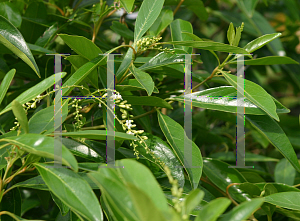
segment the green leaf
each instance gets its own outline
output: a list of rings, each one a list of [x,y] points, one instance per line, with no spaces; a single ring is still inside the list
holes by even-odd
[[[19,28],[21,24],[22,20],[21,14],[16,6],[16,5],[11,2],[1,2],[0,5],[0,14],[12,23],[15,27]]]
[[[233,42],[235,38],[235,32],[234,27],[232,22],[231,22],[228,29],[227,34],[227,38],[230,45],[233,45]]]
[[[194,189],[186,196],[183,202],[182,210],[182,214],[184,214],[189,215],[195,208],[195,207],[199,205],[202,200],[204,196],[204,191],[203,191],[199,189]]]
[[[16,69],[11,69],[5,76],[2,81],[0,88],[0,104],[1,104],[4,98],[11,83],[13,79],[16,72]]]
[[[54,194],[66,205],[73,211],[79,214],[85,218],[89,220],[102,221],[103,219],[102,210],[98,200],[95,194],[92,189],[86,181],[73,171],[63,168],[55,168],[47,167],[47,164],[38,163],[40,164],[34,164],[37,169],[45,182],[53,194]]]
[[[250,115],[246,115],[245,117],[251,124],[255,128],[275,146],[279,151],[293,166],[299,173],[300,171],[300,166],[295,152],[288,138],[277,122],[276,123],[273,119],[266,115],[264,116]]]
[[[139,12],[136,20],[134,34],[134,41],[137,42],[145,33],[152,25],[158,17],[162,9],[164,2],[164,0],[144,0],[139,10]]]
[[[277,38],[281,36],[281,33],[275,33],[273,34],[268,34],[261,36],[250,42],[242,49],[244,49],[250,53],[254,52],[255,51],[272,41]]]
[[[240,103],[237,104],[237,98],[229,98],[232,97],[237,96],[237,91],[234,87],[230,86],[220,86],[222,87],[217,87],[204,90],[187,95],[184,95],[176,97],[170,98],[170,100],[175,100],[184,103],[184,98],[191,98],[192,102],[192,105],[196,107],[209,109],[216,110],[233,113],[236,113],[236,108]],[[244,98],[244,105],[246,114],[261,115],[266,115],[266,113],[246,98]],[[289,110],[279,103],[276,99],[272,97],[276,105],[276,112],[278,113],[289,112]]]
[[[252,199],[251,201],[247,201],[242,203],[238,206],[234,208],[229,212],[224,215],[220,220],[221,221],[234,221],[247,220],[251,215],[254,212],[264,203],[264,199],[263,198],[260,198],[256,199]]]
[[[175,64],[184,63],[184,55],[180,55],[162,52],[161,52],[137,69],[143,70],[141,71],[149,70],[160,67],[172,64]],[[185,54],[185,51],[176,49],[178,50],[173,50],[177,53]]]
[[[90,61],[99,56],[99,54],[103,54],[102,53],[101,49],[96,46],[92,41],[82,36],[78,36],[63,34],[59,34],[59,35],[68,46],[72,49],[78,54],[87,59]]]
[[[70,61],[70,62],[73,66],[75,71],[76,71],[81,67],[87,63],[88,63],[88,60],[85,58],[79,55],[71,55],[66,58],[66,60]],[[89,74],[88,74],[86,79],[88,83],[90,83],[94,88],[98,89],[98,75],[97,68],[96,68]]]
[[[12,103],[12,110],[14,114],[17,119],[17,120],[20,124],[20,126],[24,129],[25,133],[28,133],[29,131],[28,125],[28,121],[27,116],[24,109],[20,103],[16,100],[15,99]]]
[[[242,54],[250,54],[245,50],[243,49],[238,47],[225,44],[217,42],[209,41],[173,41],[171,42],[166,42],[163,44],[169,44],[178,45],[195,48],[206,50],[210,50],[224,52]]]
[[[168,144],[160,138],[151,134],[145,133],[148,138],[145,142],[150,150],[151,151],[153,151],[154,156],[164,163],[169,168],[174,179],[176,179],[178,182],[179,187],[183,187],[185,182],[185,178],[184,175],[183,170],[179,161],[176,157],[175,155]],[[141,155],[142,155],[147,159],[152,162],[155,163],[155,161],[151,154],[146,152],[145,148],[140,144],[138,142],[139,148],[140,146],[139,151]],[[156,164],[160,165],[159,163]]]
[[[275,103],[270,95],[260,86],[256,84],[251,81],[244,79],[245,84],[244,93],[245,97],[263,110],[269,115],[278,121],[279,121],[279,118],[276,112],[276,107]],[[237,85],[237,76],[223,72],[222,73],[223,75],[229,83],[237,89],[237,86],[240,87],[240,85]],[[238,91],[243,91],[243,89],[239,87]]]
[[[61,213],[63,216],[67,214],[69,212],[70,208],[65,205],[58,197],[51,192],[50,193],[53,200],[56,204],[61,212]]]
[[[150,96],[122,96],[123,98],[123,100],[127,100],[131,105],[138,105],[153,106],[166,108],[170,109],[174,109],[173,108],[169,103],[162,99],[158,97]]]
[[[203,163],[201,153],[199,149],[193,141],[189,140],[186,136],[184,129],[174,120],[167,116],[162,114],[158,110],[158,117],[159,125],[165,136],[181,164],[184,165],[184,158],[192,158],[192,162],[188,162],[190,165],[185,165],[185,169],[188,175],[188,178],[193,188],[197,188],[202,172]],[[184,156],[184,137],[186,137],[191,144],[192,148],[192,152],[188,156]]]
[[[121,0],[121,2],[128,14],[129,13],[132,11],[132,10],[135,0]]]
[[[172,42],[180,42],[191,41],[192,39],[191,37],[182,33],[182,32],[193,33],[193,29],[191,23],[188,21],[186,21],[181,19],[177,19],[173,21],[170,26],[171,32]],[[189,53],[193,52],[191,47],[183,46],[175,46],[175,48],[179,48]]]
[[[1,26],[0,33],[0,43],[1,43],[15,54],[31,67],[40,78],[40,74],[39,69],[30,50],[27,45],[23,37],[17,28],[13,26],[10,22],[0,15],[0,28]]]
[[[79,85],[92,71],[100,65],[105,63],[106,59],[106,56],[101,55],[95,58],[91,61],[85,64],[78,69],[63,85],[63,87],[75,85]],[[71,88],[66,88],[62,89],[62,95],[65,96],[73,89]]]
[[[226,190],[227,186],[233,183],[243,183],[248,181],[243,177],[241,173],[240,173],[234,168],[229,168],[230,165],[224,162],[218,160],[207,158],[203,161],[204,166],[203,169],[204,174],[207,176],[210,181],[223,191],[226,192]],[[229,188],[229,193],[232,197],[233,198],[240,202],[247,201],[245,200],[250,200],[250,198],[248,194],[242,192],[238,187],[234,185]]]
[[[167,221],[166,217],[165,219],[162,213],[148,195],[141,189],[131,184],[128,184],[127,187],[131,196],[134,205],[139,215],[139,220],[144,221],[151,221],[155,220],[160,221]]]
[[[291,186],[294,185],[295,175],[296,177],[296,171],[294,168],[287,159],[283,158],[283,159],[279,161],[276,165],[274,173],[275,182],[278,183],[283,183]]]
[[[47,23],[47,9],[44,3],[45,2],[31,2],[27,7],[25,12],[21,26],[21,32],[23,35],[26,42],[34,44],[39,37],[43,34],[45,30],[48,25],[44,24]]]
[[[39,95],[47,89],[53,85],[54,85],[55,81],[55,74],[51,76],[38,83],[34,86],[30,88],[24,92],[16,98],[14,99],[17,100],[20,104],[24,104],[27,102],[31,100]],[[5,107],[0,113],[0,115],[1,115],[11,110],[12,108],[12,103],[11,103]],[[66,74],[66,72],[62,72],[61,75],[62,79]]]
[[[154,89],[154,83],[151,77],[148,73],[142,71],[134,66],[129,68],[131,69],[130,70],[134,76],[147,92],[148,96],[152,96],[151,95]]]
[[[275,65],[282,64],[299,64],[298,62],[294,60],[289,57],[281,56],[268,56],[266,57],[260,58],[248,60],[244,60],[244,64],[247,65]],[[234,62],[230,62],[227,64],[235,64],[239,63],[236,61],[232,61]]]
[[[135,79],[130,79],[123,81],[121,85],[117,85],[115,86],[116,90],[121,92],[122,91],[132,91],[145,90],[145,88]],[[153,94],[154,93],[159,93],[158,89],[154,86]]]
[[[298,210],[300,210],[300,192],[281,192],[279,193],[272,194],[270,195],[265,197],[265,202],[267,202],[274,205],[289,209]]]
[[[134,39],[134,35],[133,31],[130,30],[126,25],[116,21],[114,21],[113,20],[112,25],[110,28],[115,32],[125,38],[132,40]]]
[[[78,141],[73,140],[68,138],[62,138],[62,144],[67,148],[74,154],[72,155],[78,156],[89,161],[101,162],[103,163],[104,161],[101,156],[99,156],[97,152],[95,152],[92,148],[88,147],[85,143]]]
[[[58,28],[58,24],[57,22],[55,23],[48,28],[47,29],[40,38],[38,38],[34,45],[42,47],[46,47],[49,43],[54,37],[59,29]],[[54,54],[53,51],[52,54]]]
[[[134,136],[126,133],[120,132],[114,131],[116,132],[111,131],[101,130],[83,130],[85,131],[69,132],[62,133],[62,136],[64,136],[76,138],[83,138],[101,140],[106,140],[106,136],[114,136],[115,133],[115,139],[120,140],[120,139],[125,140],[135,140],[138,138]]]
[[[248,162],[278,162],[279,160],[275,158],[268,157],[261,155],[256,154],[249,152],[245,152],[245,161]],[[236,161],[236,157],[234,152],[225,152],[227,153],[222,152],[219,152],[211,154],[210,153],[209,157],[219,159],[217,160],[226,161]]]
[[[182,3],[187,6],[187,8],[194,12],[200,20],[204,21],[207,20],[208,16],[208,14],[206,10],[205,6],[202,0],[186,0]],[[176,2],[177,4],[177,1]]]
[[[201,209],[200,212],[196,218],[195,221],[215,221],[226,209],[231,203],[231,202],[229,199],[222,197],[215,199],[210,202]]]
[[[154,36],[158,36],[161,31],[165,29],[169,25],[170,25],[173,20],[173,11],[169,9],[163,9],[160,14],[159,16],[153,24],[149,30],[149,34]]]
[[[255,8],[258,2],[258,0],[242,0],[236,3],[238,4],[238,5],[241,9],[243,11],[251,18],[252,17],[255,10]]]
[[[0,141],[2,141],[7,142],[11,144],[16,145],[22,149],[30,153],[43,157],[54,159],[55,155],[54,154],[54,146],[59,148],[61,145],[61,162],[65,165],[72,167],[73,171],[78,171],[78,167],[77,162],[75,158],[67,148],[57,140],[53,138],[38,134],[23,134],[23,135],[12,137],[8,137],[0,139]]]
[[[55,125],[55,128],[54,125],[54,117],[55,119],[54,112],[54,105],[53,105],[39,111],[31,117],[28,123],[30,133],[34,133],[38,134],[47,131],[43,134],[48,134],[52,132],[57,129],[60,125]],[[58,119],[58,116],[61,117],[61,122],[63,123],[66,118],[68,114],[68,103],[69,99],[62,100],[61,107],[58,107],[58,110],[56,116]]]
[[[21,205],[22,199],[21,197],[19,188],[15,188],[5,194],[1,200],[0,209],[2,211],[7,211],[20,216],[21,214]],[[2,219],[0,220],[7,221],[13,221],[16,220],[10,217],[6,217],[5,219],[1,216]],[[2,196],[3,192],[2,194],[1,192],[1,198]]]
[[[147,195],[153,202],[157,208],[158,208],[162,211],[168,211],[169,209],[166,198],[165,198],[162,190],[160,186],[152,173],[147,167],[140,163],[134,160],[128,159],[122,159],[124,160],[116,161],[116,166],[118,166],[119,167],[118,172],[119,173],[121,178],[126,185],[132,184],[144,191]],[[100,171],[101,173],[101,170],[106,168],[101,168]]]

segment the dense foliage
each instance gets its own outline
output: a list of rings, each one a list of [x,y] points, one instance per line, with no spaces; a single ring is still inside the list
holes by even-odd
[[[300,138],[299,134],[300,94],[300,30],[299,1],[295,0],[122,0],[118,1],[72,0],[52,0],[46,1],[24,0],[1,0],[0,8],[0,219],[4,221],[15,220],[48,220],[63,221],[67,220],[168,221],[193,220],[197,221],[272,220],[300,220]],[[236,141],[237,114],[238,106],[245,112],[245,165],[253,167],[234,167],[236,159]],[[192,54],[192,95],[185,91],[189,58]],[[237,65],[245,63],[244,90],[238,82],[243,78],[237,76]],[[192,101],[192,127],[187,129],[185,115],[189,110],[187,100]],[[58,73],[54,66],[54,54],[62,54],[62,68]],[[115,71],[115,86],[113,91],[107,85],[110,72]],[[237,91],[244,91],[243,103],[237,101]],[[109,146],[112,140],[115,146],[114,155],[108,154]],[[112,112],[115,111],[114,132],[110,130]],[[60,108],[55,98],[60,93],[63,97]],[[62,166],[58,165],[57,147],[60,152]],[[61,90],[57,82],[58,76],[62,78]],[[246,60],[239,64],[242,55]],[[115,157],[115,168],[111,166]],[[57,119],[63,124],[57,125]],[[186,162],[187,157],[193,161]],[[191,149],[187,152],[187,144]],[[107,105],[113,102],[115,106]]]

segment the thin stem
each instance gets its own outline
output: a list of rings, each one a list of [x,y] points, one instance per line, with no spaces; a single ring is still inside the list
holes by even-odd
[[[175,15],[184,1],[185,0],[181,0],[177,6],[173,13],[173,16],[175,16]]]
[[[80,129],[82,130],[91,130],[105,128],[105,126],[103,125],[97,125],[99,126],[86,127]]]
[[[52,4],[48,2],[44,2],[50,6],[54,7],[60,12],[62,16],[65,16],[65,14],[63,10],[56,5]]]
[[[195,87],[192,88],[192,92],[194,90],[203,84],[207,81],[213,78],[215,74],[219,71],[219,66],[218,66],[213,70],[212,74],[203,81],[195,86]]]
[[[230,200],[237,206],[239,205],[231,196],[229,193],[229,188],[234,185],[240,185],[240,183],[232,183],[228,185],[226,189],[226,193]]]

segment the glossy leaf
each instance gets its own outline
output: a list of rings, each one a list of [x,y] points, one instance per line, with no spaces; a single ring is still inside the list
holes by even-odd
[[[248,181],[234,168],[229,168],[230,165],[224,162],[218,160],[207,158],[203,160],[203,171],[210,181],[223,191],[226,192],[226,190],[227,186],[233,183],[243,183]],[[244,193],[235,185],[234,185],[229,188],[229,192],[232,197],[240,202],[247,201],[245,200],[250,200],[250,198],[248,194]]]
[[[300,192],[300,189],[298,189],[294,187],[284,184],[280,183],[256,183],[255,185],[259,187],[262,192],[264,188],[267,185],[271,185],[275,187],[277,191],[276,190],[276,194],[278,190],[278,192]]]
[[[63,203],[69,207],[74,211],[89,220],[102,221],[103,219],[102,211],[98,200],[96,196],[91,188],[86,181],[82,179],[79,175],[72,171],[64,168],[57,168],[47,167],[47,164],[34,164],[37,169],[45,182],[53,194],[55,194]]]
[[[170,100],[175,100],[184,103],[184,97],[191,98],[193,106],[203,108],[216,110],[228,112],[232,113],[236,113],[236,106],[242,103],[238,102],[237,101],[236,97],[233,96],[237,96],[237,91],[234,87],[230,86],[220,86],[222,87],[217,87],[204,90],[187,95],[184,95],[176,97],[170,98]],[[265,115],[266,113],[246,98],[244,98],[244,102],[245,112],[247,114],[261,115]],[[279,103],[276,99],[272,97],[272,98],[276,105],[276,113],[287,113],[290,111]]]
[[[279,161],[276,165],[274,173],[275,182],[278,183],[283,183],[289,185],[294,185],[295,175],[296,177],[296,171],[295,169],[290,163],[287,159],[283,158],[283,159]]]
[[[261,36],[250,42],[242,49],[244,49],[250,53],[254,52],[255,51],[272,41],[277,38],[281,36],[281,33],[275,33],[273,34],[268,34]]]
[[[24,129],[25,133],[28,133],[29,131],[28,125],[28,121],[27,116],[24,109],[20,103],[18,101],[14,100],[12,103],[12,110],[14,114],[17,119],[17,120],[20,124],[20,126]]]
[[[293,166],[299,173],[300,171],[300,165],[297,158],[296,154],[288,138],[285,134],[284,132],[278,124],[278,123],[268,116],[264,116],[246,115],[246,119],[251,123],[251,125],[255,127],[259,133],[260,133],[270,141],[279,151]]]
[[[274,205],[289,209],[298,210],[300,210],[300,192],[281,192],[279,193],[272,194],[270,195],[265,197],[265,202],[267,202]]]
[[[244,63],[246,65],[267,65],[284,64],[299,64],[298,62],[288,57],[282,56],[268,56],[266,57],[249,60],[245,60]],[[236,62],[230,62],[230,64],[235,64],[238,62],[234,61]]]
[[[148,73],[142,71],[134,66],[130,68],[130,70],[133,74],[136,79],[143,87],[147,92],[148,96],[152,96],[151,95],[154,89],[154,83],[151,77]]]
[[[62,136],[77,138],[79,138],[77,137],[90,139],[101,140],[106,140],[106,136],[114,136],[115,134],[115,139],[134,140],[138,139],[134,136],[126,133],[120,132],[114,131],[116,132],[111,131],[101,130],[83,130],[85,131],[69,132],[62,133]]]
[[[153,151],[154,156],[164,163],[169,168],[174,179],[176,179],[178,182],[179,187],[183,187],[185,182],[185,179],[183,170],[179,161],[176,157],[175,155],[168,144],[160,138],[151,134],[145,134],[148,138],[145,142],[150,150]],[[150,161],[155,162],[151,154],[146,152],[145,148],[140,144],[139,145],[139,150],[140,154]]]
[[[56,116],[54,116],[54,105],[50,106],[39,111],[31,117],[28,123],[30,133],[34,133],[38,134],[44,132],[44,134],[48,134],[52,132],[57,129],[60,125],[54,125],[54,118],[59,116],[60,117],[61,117],[62,124],[65,120],[68,114],[68,105],[69,99],[64,99],[61,104],[61,106],[58,110]]]
[[[31,100],[39,95],[54,84],[55,82],[55,74],[51,76],[38,83],[34,86],[30,88],[21,94],[16,98],[14,99],[17,100],[20,104],[24,104],[27,102]],[[11,110],[12,108],[12,103],[11,103],[5,107],[0,113],[0,115],[1,115]],[[61,75],[62,79],[66,74],[66,72],[62,72]]]
[[[129,13],[132,11],[132,10],[135,0],[121,0],[121,2],[128,14]]]
[[[65,146],[63,145],[57,140],[51,137],[43,136],[45,135],[33,134],[24,134],[19,136],[13,137],[8,137],[0,139],[0,141],[2,141],[10,143],[14,145],[16,145],[20,148],[30,153],[43,157],[54,159],[54,147],[58,147],[58,149],[61,145],[61,162],[65,165],[72,167],[73,170],[78,171],[78,167],[77,162],[75,158]]]
[[[245,152],[245,161],[248,162],[278,162],[279,160],[275,158],[265,156],[256,154],[249,152]],[[236,157],[234,152],[226,152],[228,153],[221,152],[217,152],[219,153],[214,153],[210,155],[211,158],[215,158],[222,161],[236,161]]]
[[[70,150],[75,156],[78,156],[89,161],[100,162],[102,162],[103,164],[104,161],[101,156],[99,156],[97,152],[96,152],[85,144],[85,143],[77,141],[67,138],[62,138],[62,142],[64,146]]]
[[[0,104],[1,104],[4,98],[11,83],[13,79],[16,72],[16,70],[15,69],[11,69],[5,76],[2,81],[0,87]]]
[[[173,11],[169,9],[163,9],[160,14],[159,16],[150,28],[149,31],[150,35],[157,36],[158,36],[160,32],[166,28],[167,28],[168,24],[169,26],[173,20]]]
[[[226,209],[231,203],[231,202],[229,199],[222,197],[213,200],[203,207],[200,211],[200,212],[196,218],[195,221],[215,221]]]
[[[140,67],[138,69],[143,70],[141,71],[149,70],[160,67],[172,64],[184,63],[185,62],[184,57],[184,55],[180,55],[162,52],[150,59],[150,60]],[[179,53],[178,52],[183,54],[186,53],[182,50],[175,50],[176,53]]]
[[[229,212],[224,215],[220,220],[221,221],[234,221],[247,220],[251,215],[254,212],[264,203],[264,199],[263,198],[260,198],[256,199],[252,199],[251,201],[247,201],[242,203],[238,206],[234,208]]]
[[[61,37],[66,44],[78,54],[87,59],[90,61],[99,56],[99,54],[103,54],[102,53],[101,49],[96,46],[92,41],[82,36],[77,36],[62,34],[58,35]]]
[[[171,32],[172,42],[176,41],[181,42],[190,41],[193,39],[189,36],[184,34],[182,34],[182,32],[193,33],[193,29],[191,23],[188,21],[186,21],[181,19],[177,19],[173,21],[170,26]],[[175,47],[183,50],[189,53],[193,52],[191,47],[183,46],[179,46],[175,45]]]
[[[0,33],[0,43],[1,43],[15,54],[31,67],[40,78],[40,74],[39,69],[32,54],[19,30],[15,27],[6,19],[2,16],[0,14],[0,28],[1,26]]]
[[[164,2],[164,0],[144,0],[142,3],[141,7],[140,7],[138,15],[136,19],[134,34],[134,41],[137,42],[146,32],[152,25],[158,17],[162,9]]]
[[[206,50],[210,50],[224,52],[242,54],[248,54],[248,52],[247,51],[243,49],[238,47],[225,44],[217,42],[209,41],[174,41],[170,42],[166,42],[163,44],[170,44],[183,46],[201,49]]]
[[[201,153],[199,149],[194,142],[190,140],[192,148],[192,152],[187,156],[184,155],[184,142],[185,144],[184,137],[188,136],[185,133],[184,129],[174,120],[167,116],[162,114],[158,110],[158,119],[159,125],[165,136],[181,164],[185,166],[186,173],[187,171],[189,181],[194,189],[198,186],[202,172],[203,163]],[[192,165],[185,165],[184,159],[192,159],[192,162],[187,162]]]
[[[244,95],[247,98],[253,103],[259,107],[263,110],[269,115],[278,121],[279,121],[279,118],[276,112],[276,107],[275,103],[269,94],[260,86],[256,84],[251,81],[245,79],[244,82],[245,82]],[[238,86],[237,83],[237,76],[223,72],[222,73],[223,75],[230,84],[237,89],[237,87],[239,87],[238,91],[243,91],[243,89]]]
[[[150,96],[122,96],[123,100],[127,100],[131,105],[138,105],[153,106],[166,108],[170,109],[174,109],[173,108],[169,103],[162,99],[158,97]]]

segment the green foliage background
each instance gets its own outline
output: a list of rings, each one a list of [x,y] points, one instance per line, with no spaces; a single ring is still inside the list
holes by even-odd
[[[299,134],[300,112],[300,35],[299,0],[143,0],[98,1],[90,0],[53,0],[45,1],[23,0],[1,0],[0,8],[0,219],[4,221],[15,220],[53,220],[58,221],[73,220],[162,221],[171,220],[220,221],[247,220],[300,220],[300,138]],[[238,87],[236,74],[237,54],[245,55],[245,121],[245,164],[255,168],[229,168],[235,163],[236,135],[236,101],[229,99],[223,102],[212,97],[236,96]],[[192,139],[187,139],[192,149],[188,156],[193,158],[192,167],[184,167],[184,146],[186,135],[184,131],[184,103],[187,98],[184,93],[185,58],[183,54],[201,54],[192,56]],[[62,53],[62,96],[88,96],[93,99],[63,99],[61,108],[62,130],[62,141],[55,139],[54,112],[54,55]],[[107,54],[124,54],[115,58],[115,134],[107,131],[107,100],[113,92],[107,91]],[[115,136],[115,168],[107,167],[106,138]],[[54,148],[58,146],[62,146],[61,160],[64,167],[54,167]]]

